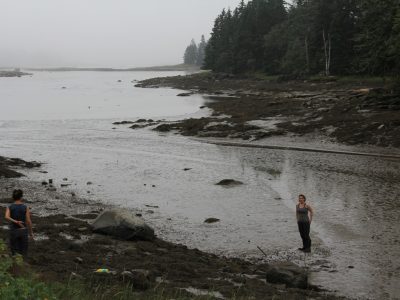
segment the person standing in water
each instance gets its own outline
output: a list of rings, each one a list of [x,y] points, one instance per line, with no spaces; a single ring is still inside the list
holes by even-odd
[[[312,221],[313,215],[313,210],[311,206],[306,204],[306,197],[301,193],[298,198],[298,203],[296,206],[296,215],[298,227],[303,244],[303,247],[298,249],[301,251],[307,252],[307,253],[311,252],[311,248],[310,229],[310,225]]]
[[[19,189],[13,191],[13,195],[12,195],[14,203],[6,209],[5,219],[10,222],[10,244],[11,252],[13,256],[19,254],[25,256],[27,255],[28,247],[28,234],[33,240],[33,233],[31,217],[29,208],[24,204],[22,199],[23,195],[23,191]]]

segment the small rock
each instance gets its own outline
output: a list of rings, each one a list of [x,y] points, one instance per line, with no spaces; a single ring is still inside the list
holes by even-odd
[[[220,221],[220,219],[214,218],[208,218],[203,222],[205,223],[212,224],[210,223],[215,223]]]
[[[152,185],[153,188],[157,186],[153,185]]]
[[[131,121],[129,121],[123,120],[125,121],[118,122],[114,122],[111,124],[116,125],[121,125],[132,124],[135,122]]]
[[[172,128],[170,124],[162,124],[158,126],[153,130],[157,131],[162,132],[168,132],[172,130]]]
[[[53,206],[46,206],[45,209],[51,211],[56,211],[57,209],[57,207]]]
[[[185,168],[182,170],[187,171],[188,171],[192,169],[193,168]]]
[[[133,278],[133,273],[129,271],[123,271],[123,273],[122,271],[120,275],[123,277],[126,277]]]
[[[232,179],[226,179],[222,180],[215,185],[225,186],[230,187],[228,186],[233,186],[242,185],[243,183],[244,182],[234,180]]]
[[[71,272],[71,277],[79,278],[80,279],[84,279],[84,277],[74,272]]]
[[[94,184],[90,181],[89,181],[85,184],[90,185]]]
[[[145,290],[151,287],[151,282],[154,281],[154,276],[152,276],[150,271],[146,270],[138,269],[137,270],[133,270],[131,271],[132,275],[132,284],[134,288],[141,290]]]
[[[71,196],[74,197],[77,195],[73,192],[71,192]]]
[[[154,214],[154,211],[152,210],[147,210],[146,212],[150,214]]]
[[[79,263],[77,264],[82,264],[83,263],[83,259],[80,257],[76,257],[74,260],[74,262]]]
[[[41,184],[44,186],[49,184],[45,181],[41,181],[43,182]]]
[[[180,97],[187,97],[192,95],[192,93],[181,93],[176,96]]]
[[[87,194],[90,194],[92,192],[88,191],[87,190]]]
[[[355,267],[351,265],[347,267],[350,269],[354,269]]]
[[[68,181],[68,178],[63,178],[63,181]]]
[[[45,174],[49,173],[46,171],[39,171],[39,173]]]
[[[77,229],[79,232],[83,232],[87,231],[88,228],[86,227],[80,227]]]
[[[49,187],[45,190],[55,192],[57,189],[55,187],[51,186]]]

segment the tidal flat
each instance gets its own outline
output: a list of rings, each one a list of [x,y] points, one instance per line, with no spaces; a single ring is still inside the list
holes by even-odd
[[[26,178],[2,182],[2,198],[8,197],[12,187],[26,187],[28,199],[35,203],[33,212],[39,216],[86,214],[96,210],[88,204],[96,202],[99,207],[111,205],[139,211],[156,231],[161,243],[181,244],[208,254],[243,259],[248,263],[266,264],[275,261],[291,261],[310,269],[310,282],[336,294],[363,299],[376,298],[389,299],[398,296],[399,267],[398,252],[399,225],[397,201],[399,194],[400,165],[398,159],[339,154],[256,148],[245,148],[207,143],[170,132],[162,133],[152,131],[153,127],[133,129],[126,125],[119,126],[111,124],[125,120],[137,121],[142,118],[172,122],[184,119],[207,117],[213,112],[202,108],[208,100],[200,95],[175,96],[185,91],[165,88],[151,89],[134,88],[135,80],[177,74],[140,73],[82,74],[78,73],[49,73],[14,79],[22,81],[4,85],[2,98],[19,105],[17,109],[3,112],[0,127],[0,155],[42,162],[41,169],[23,170]],[[316,217],[311,229],[314,248],[312,255],[305,257],[296,250],[300,242],[294,215],[294,207],[298,193],[305,193],[316,210]],[[52,178],[61,196],[47,192],[40,182]],[[244,184],[230,187],[215,185],[223,179],[233,179]],[[203,223],[208,217],[221,220],[212,224]],[[72,229],[59,229],[70,235],[77,235]],[[78,195],[79,203],[71,202],[72,193]],[[68,179],[68,186],[61,187],[64,178]],[[266,258],[256,247],[265,250]],[[368,147],[362,147],[357,150],[369,151]],[[50,217],[46,222],[56,222]]]

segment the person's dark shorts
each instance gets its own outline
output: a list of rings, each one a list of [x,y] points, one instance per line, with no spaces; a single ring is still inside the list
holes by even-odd
[[[24,229],[11,229],[10,232],[10,246],[12,255],[20,254],[21,255],[26,256],[28,249],[28,231],[25,227]]]

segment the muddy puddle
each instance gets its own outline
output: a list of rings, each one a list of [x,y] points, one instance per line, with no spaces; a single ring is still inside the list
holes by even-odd
[[[112,130],[112,121],[121,121],[121,118],[41,121],[2,121],[0,128],[0,155],[44,162],[42,169],[29,171],[28,178],[37,181],[52,179],[59,190],[82,195],[87,199],[140,210],[161,238],[216,253],[245,257],[256,260],[291,260],[310,268],[313,283],[343,295],[364,299],[395,299],[399,297],[400,267],[400,209],[398,203],[400,196],[400,161],[395,159],[339,154],[306,152],[285,150],[228,147],[210,144],[172,134],[163,135],[147,129],[131,130],[125,125]],[[316,212],[312,226],[313,254],[305,256],[296,250],[301,243],[295,221],[294,208],[298,193],[305,193]],[[230,188],[216,185],[222,179],[234,179],[244,183]],[[195,101],[188,113],[196,113],[199,102]],[[219,219],[217,223],[207,224],[203,221],[211,217]],[[65,177],[70,186],[61,187]],[[149,112],[144,117],[159,117]],[[267,258],[256,248],[262,248]],[[175,112],[171,112],[166,118],[171,118]],[[143,93],[155,91],[145,89]]]

